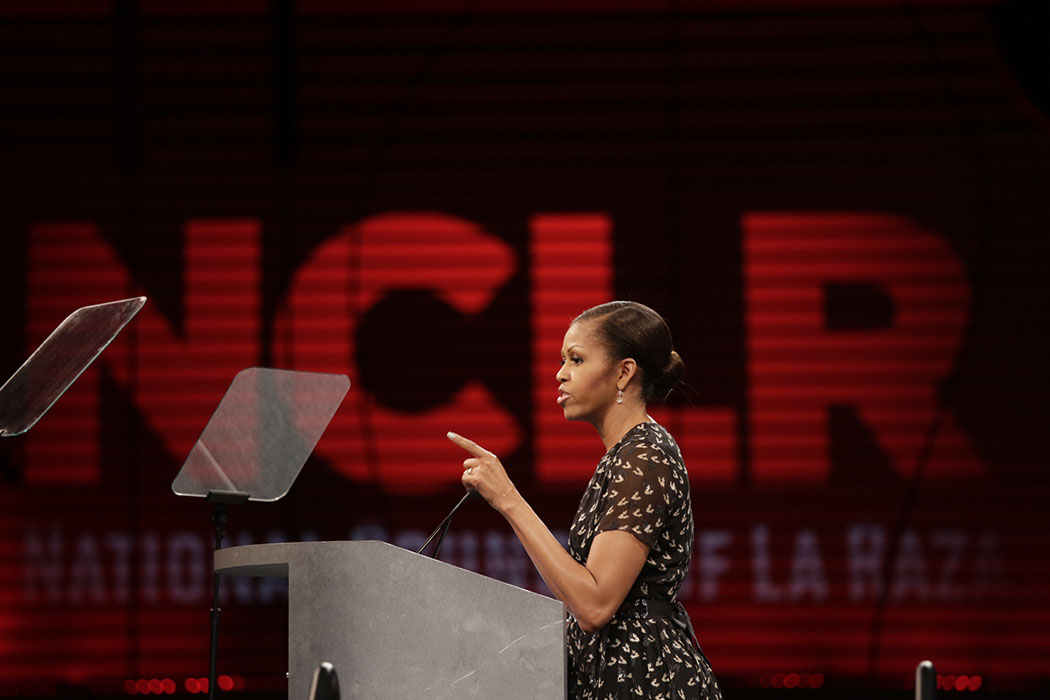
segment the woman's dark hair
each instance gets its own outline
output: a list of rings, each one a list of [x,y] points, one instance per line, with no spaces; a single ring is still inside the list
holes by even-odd
[[[642,398],[647,402],[655,399],[664,400],[681,380],[684,374],[684,361],[674,349],[670,331],[665,321],[656,311],[642,304],[628,301],[613,301],[587,309],[574,319],[573,323],[595,321],[596,333],[611,358],[618,360],[630,357],[636,361],[641,370]]]

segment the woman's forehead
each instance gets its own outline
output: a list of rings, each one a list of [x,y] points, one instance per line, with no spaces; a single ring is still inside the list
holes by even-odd
[[[591,320],[572,323],[567,330],[564,337],[562,348],[566,350],[574,346],[578,346],[582,349],[594,349],[590,346],[597,346],[597,340],[594,333],[594,324]]]

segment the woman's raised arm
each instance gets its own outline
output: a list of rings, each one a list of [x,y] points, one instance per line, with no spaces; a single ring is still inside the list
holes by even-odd
[[[545,582],[555,596],[565,604],[585,632],[593,632],[605,626],[619,608],[643,567],[650,548],[630,533],[616,530],[599,533],[593,540],[586,564],[581,565],[567,552],[516,489],[496,456],[470,440],[454,433],[448,433],[449,439],[472,455],[463,462],[462,482],[466,488],[476,490],[494,508],[506,518]]]

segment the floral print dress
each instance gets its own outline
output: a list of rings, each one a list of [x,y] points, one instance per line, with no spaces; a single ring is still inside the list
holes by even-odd
[[[583,631],[570,614],[568,629],[568,693],[573,700],[666,700],[721,699],[721,694],[705,656],[697,649],[685,623],[685,610],[677,606],[678,615],[654,618],[639,613],[640,600],[673,602],[688,569],[693,543],[693,525],[688,476],[676,442],[662,426],[648,422],[634,427],[601,459],[582,498],[569,535],[569,552],[580,564],[586,562],[594,536],[613,529],[629,532],[651,548],[646,561],[620,609],[605,627],[592,634]]]

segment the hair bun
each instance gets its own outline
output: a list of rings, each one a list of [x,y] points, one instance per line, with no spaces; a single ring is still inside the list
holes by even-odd
[[[680,383],[684,376],[685,367],[684,362],[681,357],[675,350],[671,350],[668,360],[661,374],[654,382],[654,388],[657,395],[662,398],[666,398],[669,393]]]

